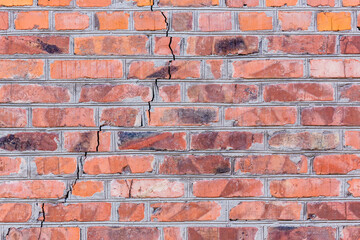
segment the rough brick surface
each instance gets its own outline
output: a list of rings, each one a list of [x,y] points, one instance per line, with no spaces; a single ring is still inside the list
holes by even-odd
[[[0,240],[11,240],[360,240],[360,0],[0,0]]]

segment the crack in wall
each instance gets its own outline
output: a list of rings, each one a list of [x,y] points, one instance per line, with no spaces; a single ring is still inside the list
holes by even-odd
[[[46,219],[45,212],[45,203],[42,203],[41,208],[41,213],[42,217],[40,225],[40,230],[38,238],[38,240],[42,239],[41,238],[43,226]]]

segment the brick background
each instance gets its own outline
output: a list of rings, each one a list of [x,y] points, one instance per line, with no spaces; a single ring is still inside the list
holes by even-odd
[[[304,240],[351,240],[360,239],[360,58],[360,2],[356,0],[0,0],[0,233],[3,240],[103,240],[126,239],[169,240]]]

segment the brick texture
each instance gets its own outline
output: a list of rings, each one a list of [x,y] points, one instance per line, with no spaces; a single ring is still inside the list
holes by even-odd
[[[0,240],[298,240],[360,240],[360,0],[0,0]]]

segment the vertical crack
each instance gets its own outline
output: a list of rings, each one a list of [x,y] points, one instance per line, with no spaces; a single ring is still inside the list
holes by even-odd
[[[131,193],[132,195],[131,191],[132,192],[133,179],[131,180],[130,181],[130,185],[129,185],[127,180],[125,180],[126,186],[127,184],[128,192],[128,197],[131,198],[132,197]]]
[[[46,219],[45,216],[45,211],[44,207],[45,203],[42,203],[41,208],[41,212],[42,210],[41,214],[42,216],[40,217],[42,217],[40,225],[40,230],[38,238],[38,240],[42,239],[41,238],[43,225]]]

